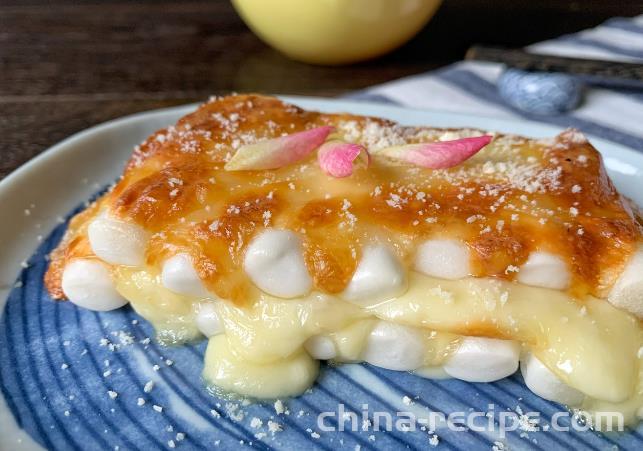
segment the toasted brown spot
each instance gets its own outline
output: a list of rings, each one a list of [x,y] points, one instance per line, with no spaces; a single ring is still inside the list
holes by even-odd
[[[147,253],[147,264],[160,265],[163,259],[178,252],[189,252],[204,283],[220,296],[241,303],[251,299],[255,290],[242,269],[244,251],[254,235],[267,227],[285,228],[301,234],[305,260],[317,290],[332,293],[342,292],[354,272],[364,246],[377,242],[389,243],[408,267],[416,248],[424,240],[434,237],[459,238],[472,249],[472,264],[476,277],[512,278],[515,274],[505,272],[509,265],[520,266],[533,250],[545,250],[564,257],[572,272],[571,294],[604,296],[636,247],[643,241],[641,223],[629,202],[620,196],[608,178],[596,150],[576,132],[570,131],[546,142],[498,134],[489,146],[459,166],[446,170],[429,170],[380,158],[376,150],[391,145],[438,140],[446,130],[401,126],[385,120],[351,115],[308,112],[270,97],[242,95],[213,99],[172,126],[155,133],[136,149],[122,179],[100,202],[125,219],[136,222],[153,233]],[[298,163],[277,170],[227,172],[222,167],[240,146],[323,125],[333,125],[337,136],[364,145],[373,155],[372,165],[344,179],[332,179],[321,172],[314,154]],[[94,210],[78,215],[74,229],[53,255],[46,283],[53,296],[60,296],[59,280],[64,262],[83,249],[84,225],[96,214]]]

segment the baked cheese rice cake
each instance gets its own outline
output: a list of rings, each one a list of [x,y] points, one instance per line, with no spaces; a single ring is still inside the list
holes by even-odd
[[[203,377],[219,391],[264,399],[299,395],[315,382],[319,360],[361,362],[431,378],[451,377],[467,381],[488,382],[507,377],[520,368],[528,388],[540,397],[587,411],[622,412],[630,425],[643,415],[643,327],[643,222],[638,208],[618,193],[606,174],[599,154],[578,131],[568,130],[554,138],[536,140],[469,129],[454,130],[403,126],[379,118],[305,111],[274,98],[252,94],[214,98],[168,128],[156,132],[135,149],[122,177],[110,190],[73,219],[62,242],[52,254],[46,282],[50,295],[93,310],[110,310],[129,304],[155,326],[159,339],[169,344],[208,337]]]

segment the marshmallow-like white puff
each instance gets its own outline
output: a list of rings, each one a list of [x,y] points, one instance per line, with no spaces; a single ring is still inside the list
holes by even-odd
[[[458,279],[466,277],[471,274],[470,259],[470,252],[466,244],[454,239],[432,239],[424,242],[418,247],[415,262],[415,269],[420,272],[426,275],[446,279]]]
[[[334,358],[338,355],[334,341],[329,337],[321,335],[317,335],[311,337],[304,342],[304,347],[311,357],[318,360],[329,360]]]
[[[405,270],[391,249],[386,246],[380,245],[376,246],[369,246],[364,249],[362,257],[352,278],[342,295],[346,300],[362,306],[368,306],[382,300],[389,299],[404,292],[407,284]]]
[[[199,277],[192,263],[192,258],[187,254],[181,253],[171,257],[164,262],[161,274],[161,281],[164,287],[176,293],[188,296],[199,297],[201,298],[210,296]]]
[[[643,246],[639,246],[638,250],[630,259],[626,265],[624,270],[612,288],[608,296],[608,301],[617,308],[625,310],[635,315],[639,318],[643,318]]]
[[[115,264],[133,266],[139,266],[144,263],[145,249],[149,235],[144,229],[135,224],[127,222],[111,217],[106,214],[101,214],[92,221],[88,227],[88,232],[89,242],[94,254],[103,260],[111,264]]]
[[[417,369],[413,371],[413,374],[424,378],[431,379],[447,379],[452,377],[445,371],[443,367],[439,366],[432,367],[426,366],[428,367],[422,367]]]
[[[513,374],[518,369],[520,352],[520,345],[515,341],[478,337],[465,337],[457,350],[445,363],[444,370],[452,377],[471,382],[490,382],[498,380]]]
[[[583,393],[569,386],[562,381],[539,360],[532,353],[527,353],[521,358],[520,367],[525,383],[530,390],[537,395],[545,399],[570,406],[579,406],[585,397]]]
[[[371,331],[366,341],[366,345],[362,351],[361,358],[372,365],[392,370],[403,371],[410,371],[424,366],[424,361],[426,350],[426,344],[423,335],[419,329],[385,321],[379,321]]]
[[[244,268],[249,277],[258,288],[271,295],[283,298],[292,298],[307,294],[312,286],[312,280],[307,270],[302,253],[300,238],[294,232],[286,230],[268,229],[253,239],[248,246],[244,259]]]
[[[125,305],[129,302],[116,291],[108,267],[99,261],[91,259],[74,259],[67,264],[62,275],[62,289],[66,297],[73,303],[79,306],[90,310],[99,311],[107,311],[116,309]]]
[[[195,308],[196,312],[195,322],[198,329],[202,333],[208,338],[225,332],[224,327],[218,311],[218,301],[205,301],[197,304]]]
[[[562,290],[566,289],[569,285],[571,277],[567,264],[561,257],[548,252],[536,251],[530,254],[526,262],[520,268],[517,277],[518,282],[527,285]]]

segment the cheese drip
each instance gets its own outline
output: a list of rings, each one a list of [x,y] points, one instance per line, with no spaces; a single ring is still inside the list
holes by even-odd
[[[591,411],[602,410],[623,412],[626,423],[634,423],[638,409],[643,405],[643,380],[638,352],[643,344],[643,332],[637,319],[605,302],[589,296],[580,301],[563,292],[492,279],[474,278],[451,281],[410,273],[409,288],[405,294],[369,308],[362,308],[330,295],[315,293],[297,300],[278,299],[262,293],[252,306],[242,307],[224,301],[220,312],[226,334],[211,337],[205,359],[204,377],[210,383],[224,390],[258,398],[271,398],[300,394],[313,383],[317,373],[317,363],[304,352],[303,343],[312,335],[323,334],[333,339],[337,348],[339,361],[358,362],[367,337],[376,320],[381,319],[424,329],[427,351],[424,363],[427,368],[439,367],[457,348],[460,336],[485,336],[519,341],[568,385],[585,393],[587,397],[581,408]],[[195,300],[173,294],[160,285],[159,276],[150,271],[120,267],[114,272],[118,291],[129,300],[139,313],[154,324],[161,338],[171,341],[185,341],[197,336],[192,305]]]

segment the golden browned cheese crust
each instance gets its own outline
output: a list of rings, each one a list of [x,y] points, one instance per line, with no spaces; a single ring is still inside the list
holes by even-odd
[[[180,251],[192,254],[199,277],[219,296],[241,304],[253,298],[253,288],[241,266],[246,245],[256,233],[269,226],[297,230],[303,239],[305,261],[317,290],[333,293],[341,292],[353,274],[364,245],[377,240],[389,242],[408,267],[418,244],[427,238],[447,236],[463,240],[470,248],[475,277],[515,278],[512,268],[521,265],[533,250],[547,250],[566,258],[572,273],[571,293],[580,298],[585,294],[604,297],[642,237],[642,228],[628,202],[617,192],[607,176],[597,151],[577,132],[570,130],[550,140],[532,140],[515,136],[495,135],[494,141],[473,158],[450,170],[429,170],[377,157],[377,150],[388,145],[432,141],[475,133],[471,130],[452,131],[422,127],[404,127],[385,120],[351,115],[309,112],[267,96],[239,95],[213,99],[169,128],[158,131],[136,148],[122,177],[109,193],[74,219],[64,240],[52,256],[46,284],[53,297],[62,298],[61,276],[66,260],[92,254],[85,233],[87,222],[105,207],[123,219],[134,221],[153,234],[147,248],[147,265],[158,268],[164,259]],[[349,178],[335,179],[321,173],[314,152],[307,160],[278,170],[226,172],[222,167],[239,146],[323,125],[332,125],[345,140],[365,145],[374,155],[371,167],[359,167]]]

